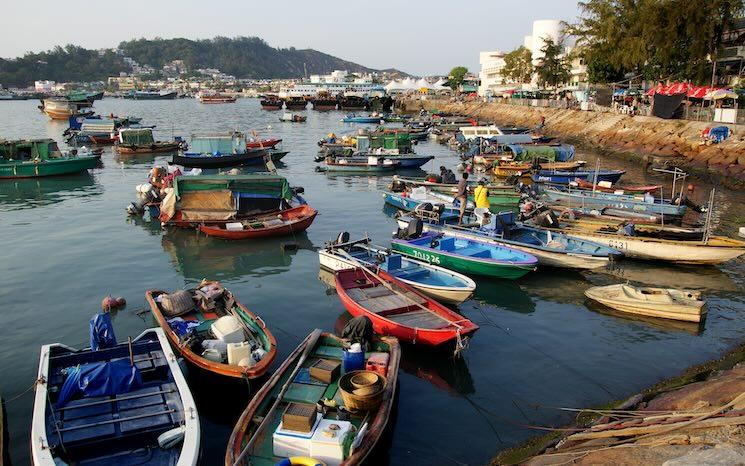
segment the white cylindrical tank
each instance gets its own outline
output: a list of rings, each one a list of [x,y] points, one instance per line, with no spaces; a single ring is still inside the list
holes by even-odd
[[[545,39],[550,39],[557,43],[560,41],[562,28],[560,20],[538,20],[533,22],[532,39],[532,58],[534,63],[544,56],[541,50],[544,46]]]

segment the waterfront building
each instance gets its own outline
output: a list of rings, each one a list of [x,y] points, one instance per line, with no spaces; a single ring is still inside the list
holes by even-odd
[[[55,84],[55,81],[45,80],[35,81],[34,87],[36,92],[45,93],[51,93]]]

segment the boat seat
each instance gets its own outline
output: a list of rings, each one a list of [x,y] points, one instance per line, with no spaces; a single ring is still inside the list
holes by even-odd
[[[489,250],[478,246],[470,246],[454,251],[459,255],[477,258],[489,258],[491,255]]]
[[[412,270],[407,272],[399,273],[398,271],[393,275],[397,278],[406,280],[410,280],[415,278],[424,277],[429,275],[429,271],[422,269],[418,269],[416,270]]]
[[[285,401],[311,404],[315,405],[323,396],[326,390],[327,386],[326,384],[322,385],[308,384],[292,382],[289,386],[282,398]]]
[[[389,272],[396,270],[400,270],[402,267],[402,256],[397,254],[393,254],[386,257],[386,267]]]
[[[450,326],[450,322],[436,314],[422,309],[418,307],[411,306],[407,309],[397,310],[392,310],[386,313],[385,317],[389,320],[393,321],[400,325],[417,328],[432,329],[436,329],[445,328]]]
[[[376,313],[380,313],[394,309],[406,308],[414,303],[424,304],[426,300],[420,296],[410,291],[405,292],[400,295],[389,291],[389,293],[371,298],[358,299],[348,290],[350,297],[371,312]]]
[[[440,240],[439,249],[442,251],[447,252],[454,251],[455,249],[455,238],[450,237],[452,238],[445,238]]]

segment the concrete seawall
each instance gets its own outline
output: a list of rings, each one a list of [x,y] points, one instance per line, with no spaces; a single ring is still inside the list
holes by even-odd
[[[721,144],[703,145],[700,135],[705,128],[720,125],[719,123],[661,119],[656,117],[632,116],[613,113],[521,106],[496,103],[472,102],[452,102],[445,100],[409,100],[403,103],[407,111],[417,111],[422,108],[468,116],[502,125],[536,126],[543,115],[546,119],[545,133],[575,144],[604,152],[635,158],[649,164],[681,167],[700,177],[722,183],[732,188],[745,188],[745,125],[727,125],[733,134]]]

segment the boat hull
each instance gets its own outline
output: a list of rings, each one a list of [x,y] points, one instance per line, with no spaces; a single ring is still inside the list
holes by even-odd
[[[253,150],[244,154],[213,156],[200,156],[192,157],[176,153],[172,159],[173,163],[179,165],[186,167],[203,168],[223,168],[259,164],[263,163],[265,152],[264,150]]]
[[[395,170],[401,166],[398,163],[394,164],[378,165],[356,164],[349,163],[349,164],[330,163],[326,163],[326,171],[330,172],[347,173],[387,173]]]
[[[534,265],[524,265],[506,262],[499,262],[483,260],[466,256],[452,254],[434,249],[411,244],[394,238],[391,243],[393,250],[401,252],[420,260],[462,273],[475,275],[509,279],[517,279],[536,269]]]
[[[675,205],[667,203],[655,203],[632,199],[630,196],[626,196],[603,193],[593,193],[590,191],[562,191],[551,189],[545,189],[544,194],[549,202],[558,204],[569,207],[606,207],[629,210],[639,212],[658,214],[674,217],[680,217],[684,215],[686,210],[686,205]]]
[[[615,299],[608,296],[603,290],[613,287],[618,287],[618,285],[612,285],[609,287],[594,287],[585,291],[585,295],[590,299],[610,308],[626,313],[651,317],[677,320],[698,323],[705,318],[707,311],[702,301],[697,305],[683,306],[679,305],[649,302],[637,303],[632,300]]]
[[[428,223],[423,223],[423,232],[441,233],[444,232],[451,236],[464,239],[475,240],[516,249],[535,256],[538,260],[539,265],[544,266],[558,268],[581,269],[595,269],[603,267],[607,265],[611,259],[609,255],[595,255],[567,252],[551,251],[544,248],[531,247],[524,244],[499,238],[481,234],[463,229],[450,228],[446,226],[436,225]]]
[[[606,234],[596,234],[571,230],[561,231],[570,236],[602,244],[622,252],[626,257],[635,259],[661,261],[684,264],[692,264],[713,265],[723,263],[736,258],[745,253],[745,243],[738,241],[721,238],[732,245],[723,246],[705,245],[699,241],[686,241],[664,240]]]
[[[544,170],[540,170],[538,173],[534,174],[532,178],[534,182],[539,183],[564,184],[568,184],[578,179],[587,181],[597,179],[598,182],[605,182],[616,183],[626,173],[622,170],[618,170],[600,171],[596,173],[593,171],[584,171],[568,172]]]
[[[282,217],[287,223],[280,226],[238,231],[233,231],[225,229],[223,224],[200,225],[199,230],[209,236],[230,240],[236,240],[255,239],[288,235],[305,231],[313,222],[317,215],[317,211],[309,206],[304,205],[283,211],[276,215],[272,215],[270,218]]]
[[[90,169],[95,168],[99,159],[93,156],[80,156],[80,157],[56,159],[47,160],[37,163],[32,162],[10,163],[0,163],[0,179],[29,178],[64,175],[81,172]]]
[[[397,279],[428,296],[445,303],[458,305],[469,299],[473,294],[475,290],[475,285],[472,287],[456,287],[438,286],[402,278]],[[358,267],[357,263],[326,250],[319,250],[319,258],[320,266],[325,269],[333,272]],[[451,272],[428,263],[428,267],[436,268],[447,273]]]

